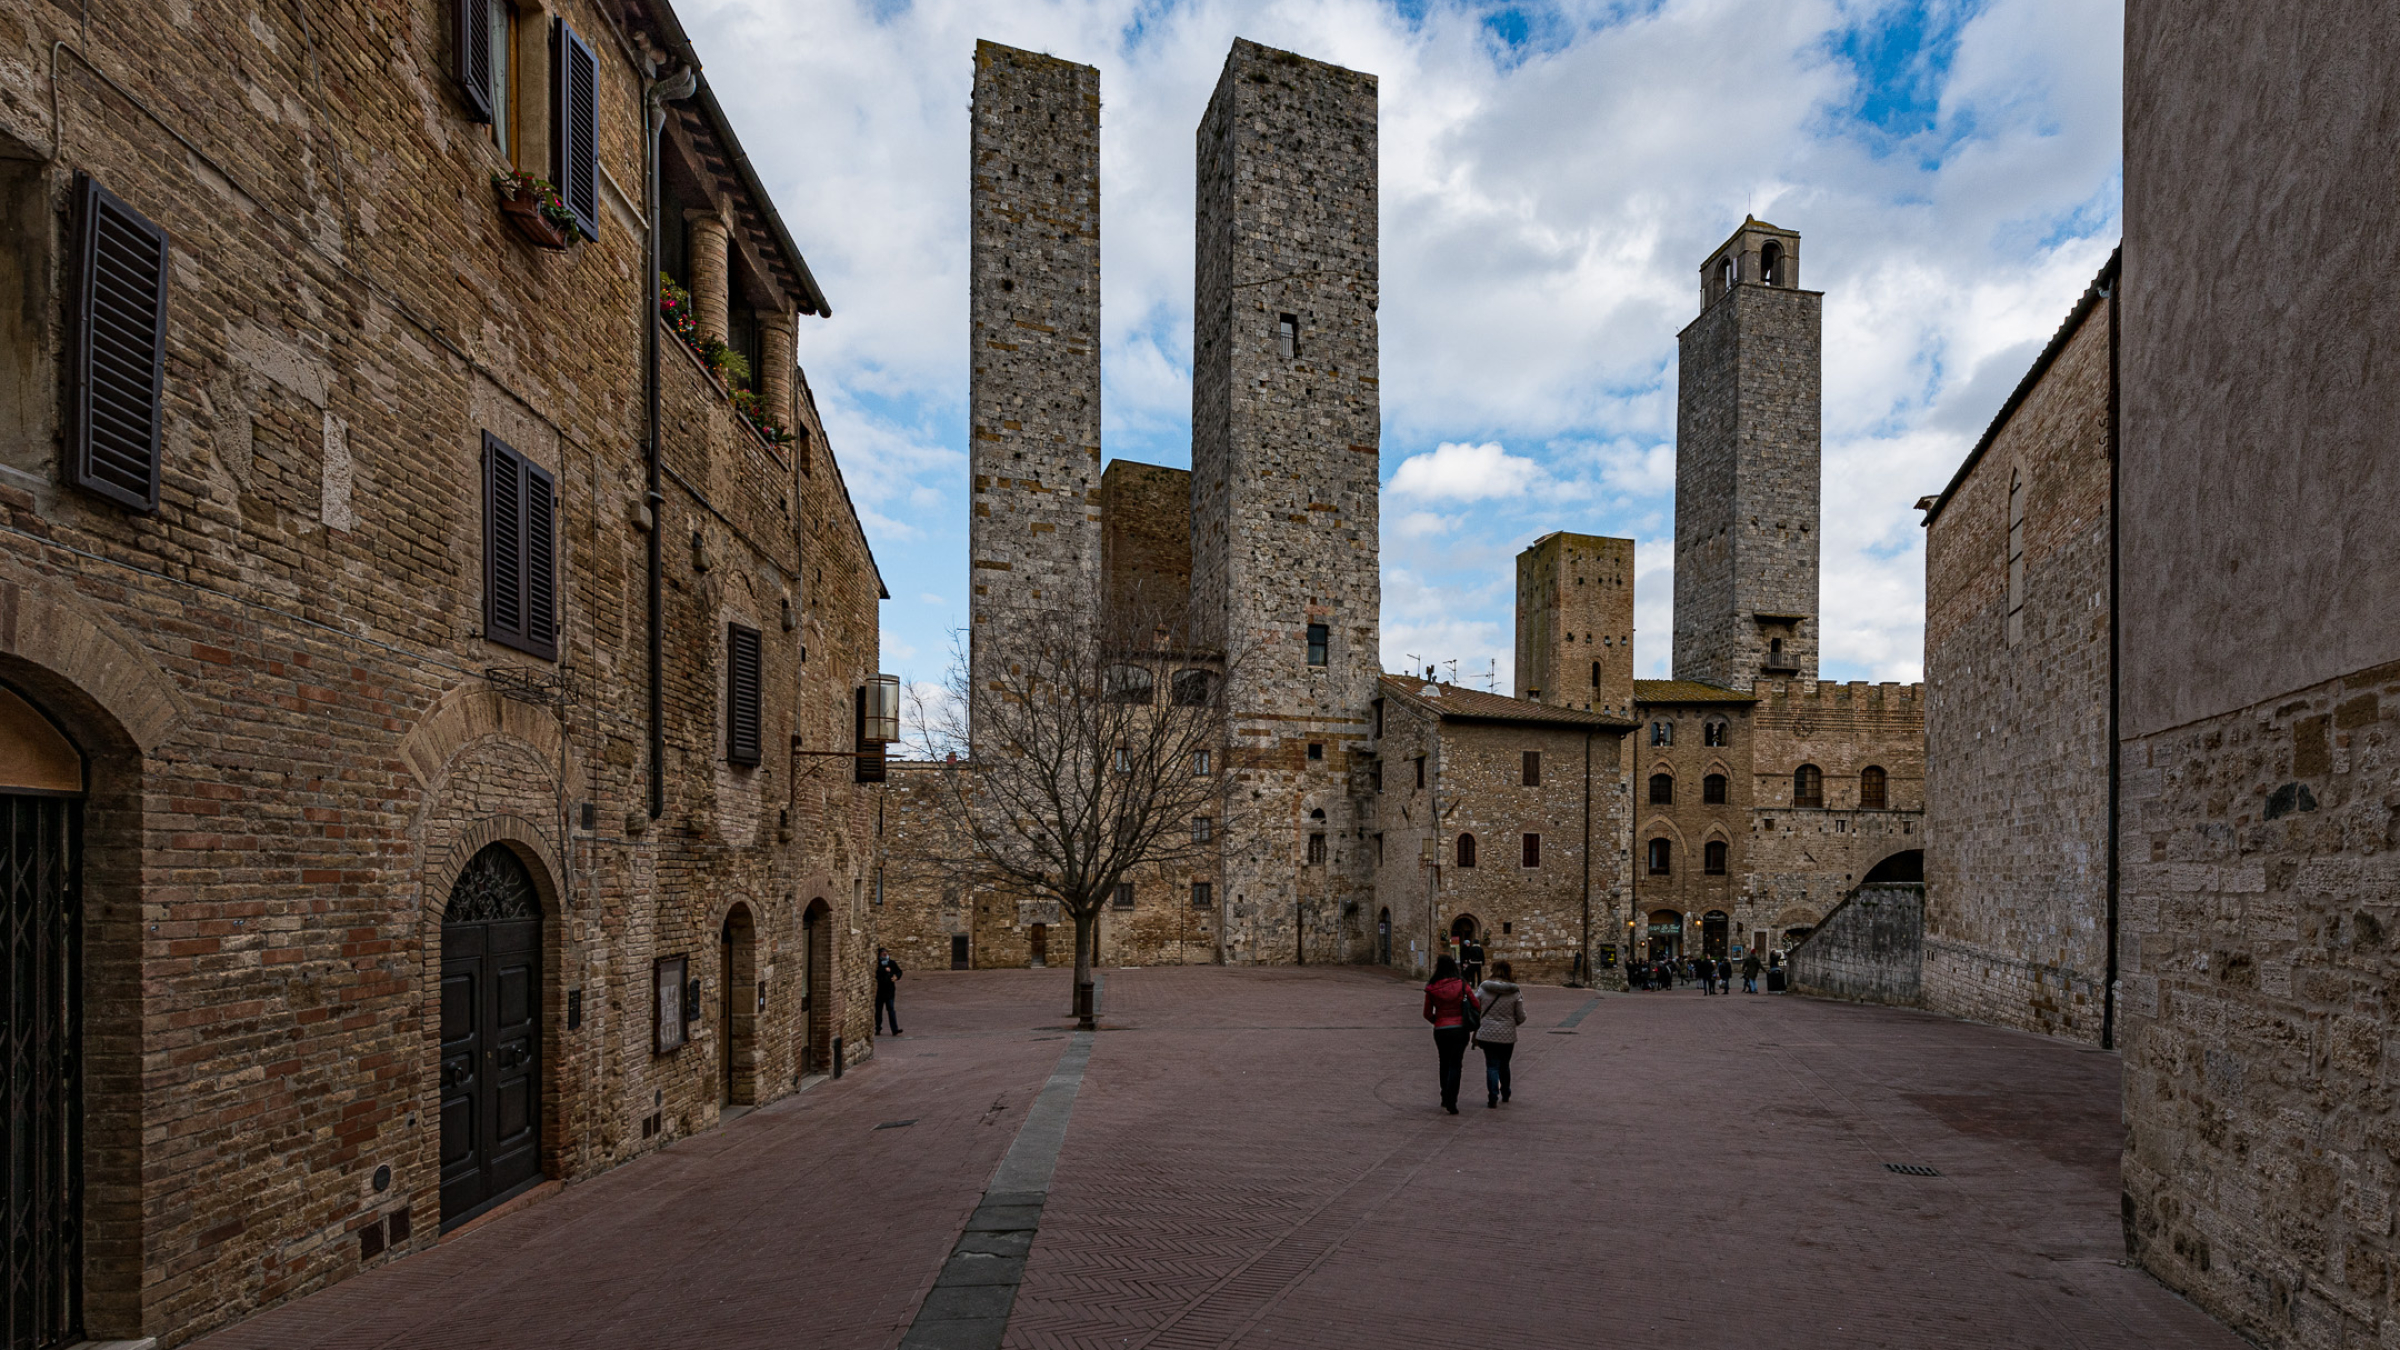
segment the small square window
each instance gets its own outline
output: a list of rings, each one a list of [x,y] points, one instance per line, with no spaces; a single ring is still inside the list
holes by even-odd
[[[1322,761],[1324,756],[1322,743],[1307,743],[1306,758],[1311,761]]]
[[[1206,911],[1213,907],[1213,890],[1212,883],[1204,881],[1196,881],[1191,884],[1191,907],[1196,910]]]
[[[1308,666],[1323,667],[1328,664],[1329,644],[1329,626],[1322,624],[1309,624],[1306,630],[1306,658]]]
[[[1201,749],[1195,752],[1193,762],[1193,776],[1209,776],[1212,772],[1212,755],[1209,749]]]
[[[1194,842],[1204,844],[1213,840],[1213,818],[1206,816],[1200,816],[1193,819],[1192,835]]]
[[[1113,907],[1120,910],[1128,910],[1134,908],[1134,885],[1130,882],[1120,882],[1115,886],[1112,899]]]
[[[1307,848],[1307,862],[1312,865],[1320,865],[1326,862],[1326,836],[1322,833],[1312,833],[1308,835]]]

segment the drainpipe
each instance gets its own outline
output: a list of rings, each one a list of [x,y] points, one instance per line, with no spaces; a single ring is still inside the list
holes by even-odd
[[[648,815],[654,820],[664,815],[664,757],[665,750],[663,674],[664,647],[662,535],[664,531],[661,452],[660,351],[658,335],[661,207],[659,140],[666,114],[664,104],[690,97],[697,88],[697,72],[688,65],[649,85],[645,95],[645,208],[646,214],[644,310],[642,317],[645,369],[645,506],[649,513],[646,567],[647,629]]]
[[[1591,764],[1592,732],[1587,731],[1584,745],[1581,906],[1580,973],[1584,987],[1598,988],[1593,968],[1591,938],[1591,819],[1592,791]]]
[[[2108,745],[2106,868],[2106,941],[2101,1048],[2117,1049],[2115,1028],[2119,955],[2120,845],[2119,817],[2121,769],[2118,729],[2120,693],[2119,654],[2120,630],[2119,563],[2121,465],[2119,455],[2120,402],[2118,301],[2115,292],[2121,288],[2121,270],[2102,292],[2108,311],[2109,381],[2107,416],[2107,451],[2109,464],[2108,705],[2106,720]]]

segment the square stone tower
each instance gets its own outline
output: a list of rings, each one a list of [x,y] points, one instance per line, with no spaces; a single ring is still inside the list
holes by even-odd
[[[1748,217],[1701,269],[1703,312],[1680,335],[1674,618],[1674,677],[1747,692],[1760,678],[1815,681],[1818,665],[1821,337],[1821,293],[1797,287],[1799,235]]]
[[[1350,903],[1363,897],[1370,875],[1351,766],[1368,742],[1379,667],[1378,488],[1379,484],[1377,83],[1374,77],[1237,39],[1197,133],[1197,221],[1193,401],[1193,601],[1199,622],[1237,653],[1227,690],[1237,721],[1230,762],[1255,788],[1243,829],[1225,831],[1226,960],[1255,961],[1322,959],[1367,935]]]
[[[970,417],[971,522],[970,671],[974,690],[987,687],[983,672],[1001,653],[1009,613],[1036,606],[1094,610],[1101,549],[1095,497],[1100,483],[1101,368],[1100,349],[1099,75],[1096,69],[987,42],[977,43],[971,116]]]
[[[1632,646],[1635,563],[1634,540],[1556,532],[1543,537],[1517,555],[1515,696],[1554,706],[1631,717],[1633,694]]]

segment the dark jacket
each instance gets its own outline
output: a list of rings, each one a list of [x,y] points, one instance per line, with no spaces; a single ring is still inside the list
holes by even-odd
[[[896,982],[902,977],[903,971],[892,958],[885,956],[877,960],[875,967],[875,979],[876,991],[879,996],[894,992]]]
[[[1753,954],[1747,955],[1743,963],[1742,970],[1745,979],[1755,979],[1761,969],[1761,961],[1754,952]]]
[[[1425,988],[1423,1016],[1438,1029],[1464,1026],[1464,1004],[1474,998],[1464,979],[1449,978],[1428,984]]]

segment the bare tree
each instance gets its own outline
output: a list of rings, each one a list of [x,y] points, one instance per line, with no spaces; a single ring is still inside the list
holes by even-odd
[[[1054,900],[1075,925],[1074,1008],[1082,1028],[1093,1027],[1092,967],[1098,914],[1140,868],[1208,867],[1217,856],[1233,803],[1225,695],[1229,653],[1196,647],[1182,604],[1143,604],[1136,597],[1095,618],[1092,607],[1015,614],[988,640],[1002,643],[1008,659],[988,662],[986,686],[972,689],[965,651],[955,652],[946,696],[912,699],[916,738],[929,752],[969,747],[965,762],[952,761],[934,788],[942,829],[904,865],[947,881]]]

